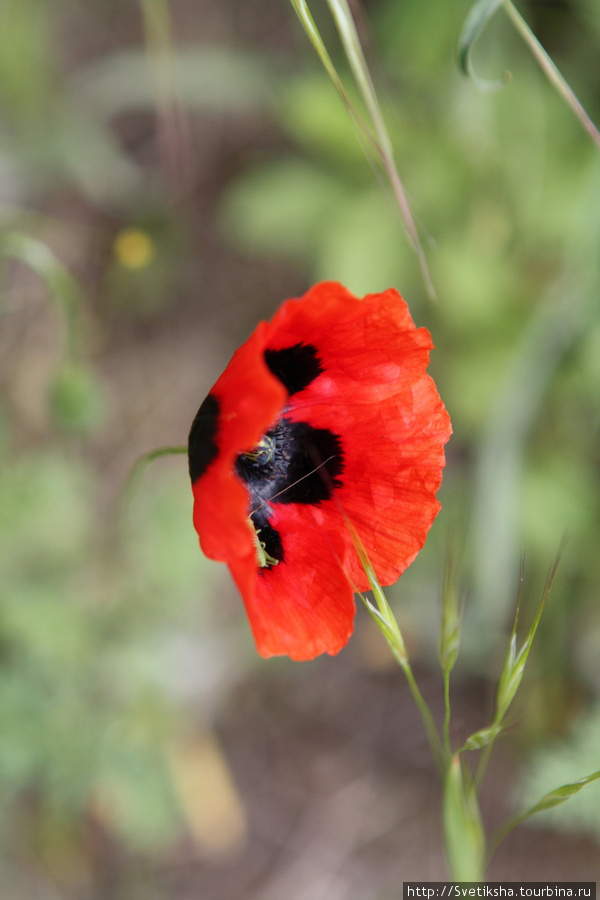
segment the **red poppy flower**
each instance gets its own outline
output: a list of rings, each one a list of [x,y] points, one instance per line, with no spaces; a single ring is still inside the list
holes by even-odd
[[[196,415],[189,437],[189,459],[194,501],[194,525],[206,556],[226,562],[242,595],[260,654],[267,656],[284,654],[301,661],[325,652],[335,654],[347,643],[353,628],[354,608],[353,589],[369,589],[346,521],[351,521],[382,584],[392,584],[416,556],[440,507],[435,495],[441,481],[445,444],[451,433],[450,420],[431,378],[425,373],[432,344],[428,330],[415,327],[405,302],[394,289],[357,299],[338,283],[320,283],[303,297],[285,302],[270,323],[261,322],[246,343],[238,349]]]

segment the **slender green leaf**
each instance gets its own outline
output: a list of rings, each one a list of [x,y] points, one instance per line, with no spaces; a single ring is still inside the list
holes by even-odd
[[[565,802],[575,795],[583,788],[600,778],[600,770],[573,782],[568,783],[559,787],[548,793],[537,803],[524,812],[515,817],[499,830],[490,845],[490,857],[507,834],[518,825],[536,814],[549,810]]]
[[[402,216],[405,226],[418,258],[420,269],[430,297],[434,299],[436,295],[424,250],[422,246],[404,186],[395,163],[392,144],[377,95],[362,48],[353,17],[347,0],[327,0],[333,16],[357,85],[369,114],[377,140],[383,166]]]

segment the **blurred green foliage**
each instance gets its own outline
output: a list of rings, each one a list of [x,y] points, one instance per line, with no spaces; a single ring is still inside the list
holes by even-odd
[[[175,729],[173,712],[160,679],[166,660],[156,655],[160,633],[182,629],[189,616],[190,601],[197,605],[196,585],[208,569],[190,532],[184,481],[174,472],[156,482],[152,493],[128,519],[137,537],[122,544],[119,556],[108,552],[96,516],[99,481],[94,470],[77,456],[54,451],[28,453],[7,467],[4,453],[0,487],[0,734],[0,801],[5,828],[14,816],[14,800],[33,791],[44,821],[83,821],[97,808],[106,812],[111,828],[136,846],[151,847],[173,837],[181,823],[164,753]]]
[[[5,401],[0,411],[0,794],[5,833],[0,852],[10,844],[10,820],[20,802],[32,796],[48,837],[59,825],[76,830],[92,811],[134,847],[163,845],[181,823],[164,750],[188,708],[168,694],[172,662],[167,650],[172,634],[210,632],[213,569],[201,558],[189,519],[190,500],[183,460],[145,475],[126,528],[116,541],[102,501],[109,480],[102,468],[101,436],[111,415],[110,385],[99,363],[111,334],[159,323],[166,335],[181,308],[203,332],[202,313],[213,314],[214,270],[199,238],[218,224],[223,239],[238,257],[284,262],[303,281],[332,277],[360,294],[396,286],[409,302],[416,321],[431,328],[436,346],[431,369],[455,424],[442,503],[464,526],[470,600],[465,650],[479,671],[486,670],[512,617],[522,547],[527,551],[527,584],[535,595],[565,533],[569,538],[538,643],[539,706],[529,736],[533,742],[551,726],[564,731],[583,693],[597,694],[600,635],[599,489],[600,375],[600,169],[597,151],[501,13],[494,17],[473,52],[477,71],[491,79],[511,70],[509,85],[496,93],[481,93],[458,70],[454,51],[470,0],[380,0],[369,4],[364,36],[396,153],[440,299],[431,305],[394,203],[368,164],[348,116],[298,28],[292,53],[243,45],[235,35],[218,46],[176,36],[171,56],[173,101],[189,118],[191,155],[209,153],[211,124],[238,121],[234,152],[194,179],[186,174],[179,134],[166,153],[156,104],[156,70],[144,47],[140,12],[135,4],[9,0],[0,5],[0,222],[5,236],[18,231],[46,243],[84,285],[79,302],[88,320],[73,354],[59,328],[45,387],[46,417],[33,423],[15,397],[14,346],[5,347],[10,370],[0,366]],[[519,4],[595,120],[600,120],[600,76],[595,65],[600,44],[600,7],[596,0]],[[434,652],[438,634],[435,602],[444,550],[444,523],[440,519],[427,546],[394,594],[417,642]],[[0,324],[24,314],[22,353],[27,350],[29,286],[8,262],[3,273]],[[153,257],[138,269],[114,252],[122,228],[137,228],[150,237]],[[532,772],[552,770],[549,788],[598,767],[578,755],[571,772],[550,751],[532,763]],[[599,742],[593,719],[573,733],[573,753],[593,756]],[[197,229],[189,209],[205,210],[211,229]],[[576,821],[598,831],[598,815],[587,808]],[[203,673],[214,678],[214,658]]]

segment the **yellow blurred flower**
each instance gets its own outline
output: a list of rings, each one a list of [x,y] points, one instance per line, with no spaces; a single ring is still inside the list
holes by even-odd
[[[148,234],[140,229],[128,228],[121,231],[116,237],[114,245],[114,253],[120,264],[127,268],[135,270],[143,268],[152,262],[156,252],[154,242]]]

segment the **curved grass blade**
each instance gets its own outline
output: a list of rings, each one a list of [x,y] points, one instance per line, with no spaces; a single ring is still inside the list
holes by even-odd
[[[19,261],[36,273],[46,287],[49,298],[56,304],[62,345],[56,372],[49,382],[47,393],[52,420],[64,430],[73,434],[86,432],[98,423],[104,408],[104,392],[100,382],[84,358],[82,320],[84,309],[84,298],[79,284],[66,267],[45,243],[21,231],[9,231],[0,236],[0,258],[11,258]]]
[[[517,30],[530,49],[542,69],[551,83],[571,108],[600,150],[600,132],[593,122],[580,102],[550,57],[544,49],[518,11],[510,0],[505,0],[504,4],[506,12]]]
[[[65,356],[73,360],[77,358],[79,346],[79,316],[82,303],[81,291],[76,281],[65,266],[57,258],[45,243],[22,232],[8,231],[0,239],[0,257],[9,257],[20,261],[34,271],[45,284],[52,298],[57,301],[59,311],[62,315],[63,334],[65,343]]]
[[[510,78],[510,73],[505,72],[502,78],[494,80],[483,79],[475,72],[471,58],[473,47],[489,20],[496,12],[502,4],[504,0],[478,0],[471,8],[463,27],[458,43],[458,59],[461,70],[474,81],[481,90],[487,91],[496,90],[504,86]]]
[[[124,502],[128,499],[136,488],[139,481],[147,467],[153,462],[166,456],[187,454],[188,450],[187,446],[170,446],[158,448],[148,452],[137,458],[133,464],[125,481],[121,493]]]
[[[489,858],[491,857],[501,842],[512,829],[534,815],[560,805],[568,800],[576,794],[584,787],[600,778],[600,770],[589,775],[570,783],[561,786],[548,793],[536,804],[512,819],[499,830],[490,843]]]
[[[458,41],[458,57],[461,70],[473,80],[481,90],[494,90],[503,87],[511,76],[507,71],[502,78],[497,80],[482,79],[475,71],[471,59],[473,47],[489,20],[498,10],[502,6],[518,32],[529,48],[550,82],[571,108],[596,145],[600,148],[600,132],[550,57],[539,42],[526,22],[510,0],[478,0],[471,8]]]

